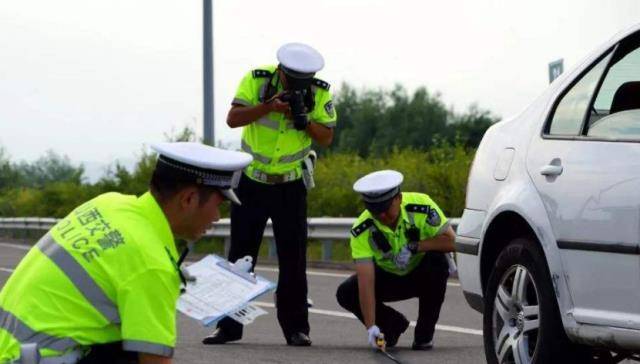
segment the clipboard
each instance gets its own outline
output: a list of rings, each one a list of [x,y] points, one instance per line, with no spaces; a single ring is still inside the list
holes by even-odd
[[[254,284],[257,284],[257,279],[254,274],[250,272],[246,272],[238,270],[238,269],[229,262],[225,260],[222,260],[217,263],[218,267],[219,266],[244,279]]]
[[[187,282],[186,291],[180,296],[177,306],[178,310],[184,314],[199,321],[205,326],[209,326],[224,317],[230,315],[246,306],[254,299],[274,289],[276,285],[272,282],[260,276],[242,271],[238,269],[223,258],[216,255],[208,255],[199,261],[184,268],[197,279],[193,282]]]

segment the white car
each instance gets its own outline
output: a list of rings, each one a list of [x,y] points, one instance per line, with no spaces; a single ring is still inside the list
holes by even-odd
[[[484,314],[484,342],[487,363],[544,363],[595,362],[616,363],[625,359],[637,360],[640,352],[640,24],[617,35],[572,70],[555,80],[541,96],[516,118],[498,123],[488,129],[477,151],[469,176],[465,209],[457,230],[457,247],[460,279],[468,304]]]

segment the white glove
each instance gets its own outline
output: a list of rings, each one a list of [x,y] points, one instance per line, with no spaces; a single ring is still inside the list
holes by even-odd
[[[378,326],[374,325],[373,325],[367,329],[368,333],[368,341],[370,345],[374,348],[378,347],[376,342],[377,338],[380,334],[380,330]]]
[[[450,276],[454,275],[457,271],[457,266],[452,254],[453,253],[445,253],[445,257],[446,257],[449,268],[449,274]]]
[[[394,259],[395,266],[402,270],[406,269],[409,263],[412,253],[408,248],[407,246],[404,246],[396,255]]]

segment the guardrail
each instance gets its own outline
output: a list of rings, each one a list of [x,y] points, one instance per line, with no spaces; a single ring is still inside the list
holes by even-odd
[[[337,241],[348,241],[350,237],[350,230],[356,218],[343,218],[319,217],[319,218],[308,218],[308,238],[312,240],[319,240],[322,245],[322,262],[328,262],[332,260],[332,250],[333,244]],[[51,218],[25,217],[23,218],[0,218],[0,231],[47,231],[61,219]],[[213,226],[206,231],[204,237],[221,238],[224,240],[225,257],[227,255],[230,243],[230,218],[225,218],[211,225]],[[270,260],[275,260],[277,256],[273,231],[271,221],[269,220],[265,229],[263,237],[268,241],[268,255]],[[450,219],[452,227],[456,229],[460,219],[458,218]]]

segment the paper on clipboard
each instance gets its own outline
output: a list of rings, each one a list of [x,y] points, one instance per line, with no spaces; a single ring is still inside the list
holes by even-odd
[[[211,325],[225,316],[246,306],[248,302],[276,287],[273,283],[259,276],[254,276],[247,273],[234,270],[232,265],[224,259],[215,255],[209,255],[201,260],[185,268],[191,276],[197,277],[195,282],[188,282],[185,293],[178,299],[177,309],[184,314],[200,321],[205,325]]]

